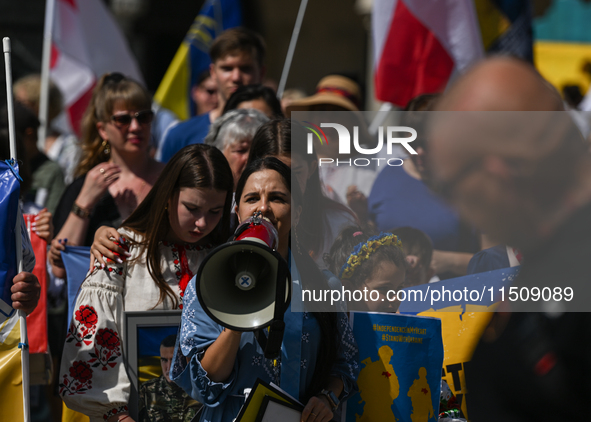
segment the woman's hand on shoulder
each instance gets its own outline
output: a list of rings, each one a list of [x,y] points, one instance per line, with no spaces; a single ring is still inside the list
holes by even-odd
[[[326,397],[322,396],[313,396],[308,402],[302,411],[301,422],[327,422],[331,421],[333,417],[333,413],[331,409],[331,406]]]
[[[105,267],[106,263],[103,258],[104,257],[119,263],[123,263],[130,255],[121,245],[126,243],[128,241],[121,237],[119,233],[114,227],[102,226],[95,232],[93,243],[91,246],[91,254],[90,271],[94,266],[94,262],[97,260],[102,269]]]
[[[107,190],[109,186],[115,182],[119,177],[121,171],[118,165],[111,163],[103,162],[91,169],[87,174],[81,190],[76,200],[76,204],[80,207],[87,210],[91,210],[96,204]]]

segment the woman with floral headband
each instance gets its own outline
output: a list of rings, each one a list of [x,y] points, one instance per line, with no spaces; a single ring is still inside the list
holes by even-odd
[[[390,233],[381,233],[374,237],[361,231],[358,227],[351,226],[344,229],[335,240],[329,254],[325,259],[328,268],[341,279],[344,289],[351,291],[351,299],[348,303],[347,309],[351,311],[364,311],[397,312],[399,303],[390,291],[397,291],[404,287],[407,266],[401,243],[397,236]],[[354,291],[360,292],[355,296]]]

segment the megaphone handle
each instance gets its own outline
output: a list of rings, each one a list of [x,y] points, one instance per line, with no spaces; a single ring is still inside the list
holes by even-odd
[[[264,351],[265,358],[274,359],[280,355],[283,338],[284,334],[285,326],[283,319],[273,321],[269,328],[269,335],[267,337],[263,329],[256,330],[254,333],[258,343]]]
[[[283,320],[283,317],[289,305],[289,301],[291,300],[291,291],[287,292],[287,288],[291,289],[291,277],[286,260],[280,259],[278,264],[277,281],[274,314],[274,320]],[[285,302],[286,293],[289,293],[287,303]],[[285,283],[286,278],[289,282]]]

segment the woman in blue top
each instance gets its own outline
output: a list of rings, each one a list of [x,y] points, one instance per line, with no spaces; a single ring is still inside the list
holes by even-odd
[[[196,399],[205,404],[200,421],[230,422],[235,418],[244,402],[244,388],[252,388],[257,378],[274,383],[305,404],[302,421],[329,422],[339,402],[343,401],[356,391],[356,379],[359,371],[357,361],[358,349],[344,313],[297,312],[288,307],[284,317],[286,326],[279,363],[275,366],[273,360],[266,359],[252,332],[242,332],[226,329],[211,320],[201,307],[196,295],[196,286],[192,281],[186,291],[179,339],[171,371],[171,379]],[[292,190],[290,169],[276,158],[269,157],[251,162],[242,174],[236,189],[236,213],[240,221],[244,221],[258,211],[271,221],[279,234],[278,253],[289,262],[291,253],[292,294],[299,298],[302,289],[313,285],[328,288],[327,282],[308,254],[302,254],[296,240],[294,248],[290,251],[289,246],[292,218],[292,193],[295,204],[302,195]],[[293,218],[299,217],[301,206],[294,205]]]

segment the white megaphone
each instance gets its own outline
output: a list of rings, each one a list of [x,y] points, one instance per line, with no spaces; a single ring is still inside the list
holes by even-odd
[[[276,357],[280,351],[284,327],[283,316],[289,305],[291,289],[291,279],[287,264],[277,251],[278,233],[268,219],[264,218],[260,212],[256,212],[253,216],[239,226],[234,235],[233,240],[218,247],[208,254],[199,268],[196,278],[197,295],[203,309],[214,321],[227,328],[239,331],[254,331],[257,338],[267,357],[272,358]],[[269,327],[269,339],[264,332],[264,327]]]

